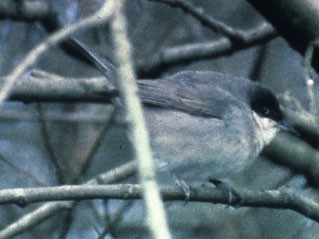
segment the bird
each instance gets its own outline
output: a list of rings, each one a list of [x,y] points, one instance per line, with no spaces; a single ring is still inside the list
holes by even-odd
[[[210,71],[182,71],[161,79],[145,79],[137,81],[139,89],[138,93],[144,105],[144,116],[150,136],[150,141],[157,170],[163,178],[167,178],[167,173],[184,182],[205,181],[211,177],[221,179],[226,179],[244,170],[255,160],[265,146],[269,144],[278,131],[295,132],[293,128],[284,123],[283,116],[278,100],[274,93],[264,85],[245,78],[235,77],[228,74]]]
[[[277,98],[271,90],[263,85],[245,78],[233,76],[229,74],[211,71],[183,71],[158,79],[140,79],[136,81],[139,89],[138,93],[144,106],[144,116],[150,136],[150,140],[157,171],[163,175],[160,179],[165,179],[171,176],[176,180],[185,182],[204,181],[212,177],[216,179],[226,179],[244,170],[255,160],[265,146],[269,144],[279,131],[286,131],[298,136],[298,132],[283,121],[283,115]],[[113,81],[116,76],[116,68],[112,63],[101,58],[78,40],[72,40],[81,51],[83,56],[93,64],[105,77],[111,81],[111,85],[117,85]],[[118,95],[112,87],[112,95]],[[171,180],[159,180],[165,182]]]

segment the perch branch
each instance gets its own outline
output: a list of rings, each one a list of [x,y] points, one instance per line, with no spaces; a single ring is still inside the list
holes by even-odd
[[[287,188],[279,190],[253,191],[232,189],[233,193],[231,203],[229,200],[229,195],[221,188],[203,184],[190,185],[190,194],[189,201],[196,202],[204,202],[209,203],[231,205],[235,207],[259,207],[281,209],[291,209],[319,223],[319,204],[312,199],[304,196],[299,193]],[[93,185],[71,186],[64,186],[40,188],[12,189],[0,190],[0,204],[14,203],[20,205],[26,205],[30,203],[49,201],[54,201],[98,199],[116,199],[131,200],[142,199],[143,195],[143,189],[141,185],[131,184],[114,184],[110,185]],[[181,201],[185,200],[185,192],[178,186],[170,186],[166,185],[161,187],[161,193],[164,200],[171,201]]]
[[[61,210],[71,208],[74,202],[65,202],[53,202],[47,203],[35,210],[23,216],[15,222],[7,226],[0,231],[0,239],[10,238],[30,229],[31,228],[38,225],[41,222],[55,214]],[[112,170],[103,174],[98,175],[97,177],[90,180],[85,185],[93,185],[111,183],[118,182],[125,179],[133,174],[134,174],[136,166],[136,162],[133,161]]]

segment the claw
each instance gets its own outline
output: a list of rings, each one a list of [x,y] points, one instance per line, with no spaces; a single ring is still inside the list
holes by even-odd
[[[186,182],[175,177],[176,183],[182,190],[184,192],[185,198],[185,202],[187,203],[189,201],[190,197],[190,187]]]
[[[218,188],[222,190],[227,196],[228,200],[228,204],[227,207],[231,206],[232,205],[236,204],[240,201],[240,197],[239,195],[234,188],[231,187],[228,183],[218,179],[214,178],[211,178],[208,180]]]

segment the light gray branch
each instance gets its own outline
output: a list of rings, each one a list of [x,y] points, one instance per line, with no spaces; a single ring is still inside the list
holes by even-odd
[[[9,99],[26,102],[62,102],[66,103],[79,102],[85,102],[106,103],[110,102],[114,95],[118,96],[117,90],[114,90],[111,83],[103,77],[91,78],[83,78],[79,79],[71,78],[67,78],[50,73],[38,70],[33,70],[28,74],[20,78],[17,83],[11,91]],[[5,78],[0,78],[0,89],[5,82]]]
[[[126,19],[124,13],[124,1],[120,0],[116,0],[118,8],[114,15],[110,25],[111,25],[113,40],[115,48],[115,55],[118,65],[117,73],[119,77],[118,86],[126,115],[128,134],[132,145],[134,156],[138,163],[138,172],[139,178],[143,191],[143,196],[146,214],[146,221],[153,239],[170,239],[171,237],[169,232],[163,203],[161,199],[156,179],[155,164],[153,161],[148,132],[146,126],[143,115],[142,104],[138,96],[138,89],[135,74],[133,69],[131,45],[128,36],[126,26]]]
[[[56,32],[50,36],[44,41],[39,44],[32,50],[28,54],[21,62],[18,66],[13,69],[12,73],[7,76],[4,83],[1,88],[0,93],[0,106],[4,100],[8,97],[11,91],[15,84],[25,71],[35,63],[41,55],[45,52],[51,47],[57,44],[64,39],[65,39],[77,31],[85,29],[107,21],[112,15],[113,11],[113,6],[112,1],[105,1],[104,5],[103,5],[99,11],[71,25],[69,25]]]
[[[23,232],[37,225],[49,217],[52,216],[61,210],[66,209],[72,207],[74,202],[65,202],[52,202],[48,203],[29,213],[25,215],[16,221],[6,227],[0,231],[0,239],[5,239],[10,238]],[[101,174],[94,178],[88,181],[85,185],[96,185],[100,183],[111,183],[118,182],[125,179],[133,174],[134,174],[136,166],[136,162],[133,161],[121,166],[114,169],[108,172]]]
[[[309,218],[319,222],[319,204],[312,199],[304,196],[299,193],[287,188],[280,190],[254,191],[232,189],[231,202],[229,195],[221,188],[203,184],[190,185],[190,194],[189,201],[215,203],[229,205],[237,207],[259,207],[281,209],[291,209]],[[99,199],[118,199],[131,200],[142,199],[142,194],[143,190],[141,185],[131,184],[114,184],[112,185],[93,185],[71,186],[64,186],[40,188],[14,189],[0,190],[0,204],[14,203],[24,205],[37,202],[60,200],[76,200]],[[181,201],[185,200],[185,192],[178,186],[161,186],[161,193],[164,200],[175,201]]]

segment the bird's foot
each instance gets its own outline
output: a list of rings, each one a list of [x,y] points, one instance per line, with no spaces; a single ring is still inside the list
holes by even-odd
[[[186,182],[175,177],[176,183],[181,189],[184,193],[185,197],[185,203],[187,203],[189,201],[190,197],[190,187]]]
[[[239,194],[230,184],[219,179],[213,178],[209,178],[209,182],[215,185],[215,187],[220,189],[221,190],[226,194],[228,199],[227,198],[228,203],[227,207],[229,206],[238,204],[240,201],[240,196]]]

